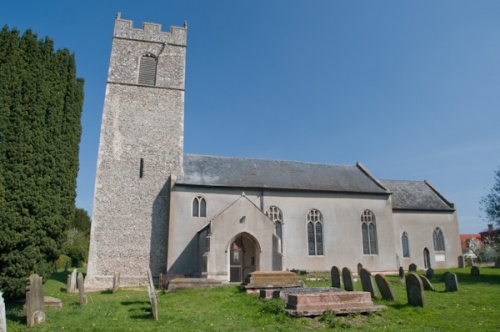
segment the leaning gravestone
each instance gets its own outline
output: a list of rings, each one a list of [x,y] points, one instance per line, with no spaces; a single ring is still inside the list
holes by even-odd
[[[345,267],[342,270],[342,277],[345,291],[354,291],[354,284],[351,271],[349,268]]]
[[[404,282],[405,275],[404,274],[404,268],[401,266],[399,269],[399,277],[401,282]]]
[[[415,272],[417,271],[417,267],[416,264],[412,263],[409,265],[409,272]]]
[[[458,282],[456,274],[452,273],[448,273],[445,278],[444,280],[445,284],[445,289],[447,292],[451,292],[458,291]]]
[[[339,288],[341,288],[341,283],[340,272],[338,268],[339,267],[333,266],[331,269],[331,283],[332,287]]]
[[[120,272],[114,272],[113,279],[113,285],[112,292],[114,293],[119,289],[120,285]]]
[[[78,283],[79,301],[81,306],[87,304],[87,297],[85,293],[84,284],[84,280],[82,272],[78,273]]]
[[[413,273],[409,273],[406,277],[405,281],[406,283],[406,287],[408,302],[409,305],[424,307],[425,305],[424,291],[421,279],[417,274]]]
[[[6,332],[6,318],[5,303],[3,298],[3,294],[4,293],[0,292],[0,332]]]
[[[461,268],[465,267],[465,263],[464,256],[458,256],[458,267]]]
[[[432,279],[434,275],[434,271],[433,269],[429,267],[426,271],[426,278],[428,279]]]
[[[480,275],[480,271],[478,267],[477,266],[473,266],[471,269],[471,276],[478,276]]]
[[[368,270],[364,268],[360,270],[360,274],[359,274],[361,281],[363,291],[368,292],[370,293],[372,298],[375,298],[375,294],[374,290],[373,283],[371,276],[371,274]]]
[[[31,274],[26,283],[26,300],[27,322],[28,327],[34,326],[36,324],[45,322],[44,303],[44,296],[42,282],[42,278],[35,274]]]
[[[419,276],[421,280],[422,284],[424,288],[424,290],[430,290],[434,291],[434,288],[432,284],[428,278],[422,275],[420,276]]]
[[[155,320],[158,320],[158,315],[157,300],[155,288],[153,282],[152,275],[150,270],[149,268],[147,272],[148,274],[148,279],[149,281],[148,290],[151,306],[151,311],[152,315]]]
[[[385,275],[380,274],[376,274],[375,278],[377,285],[378,288],[382,298],[385,300],[394,301],[395,299],[391,284],[388,280]]]

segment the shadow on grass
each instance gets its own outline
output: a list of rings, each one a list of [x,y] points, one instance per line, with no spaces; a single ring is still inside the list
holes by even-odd
[[[55,272],[51,274],[50,279],[66,284],[67,282],[67,276],[72,273],[68,271],[67,272],[63,271],[59,272]]]
[[[127,306],[132,305],[138,304],[139,305],[149,304],[151,302],[147,301],[125,301],[121,302],[121,305]]]
[[[13,321],[19,323],[26,323],[26,315],[22,304],[7,304],[6,309],[6,317],[8,321]]]

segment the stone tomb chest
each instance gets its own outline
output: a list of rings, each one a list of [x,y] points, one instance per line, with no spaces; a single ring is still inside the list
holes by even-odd
[[[302,283],[293,272],[285,271],[257,271],[249,274],[249,283],[245,287],[248,293],[255,293],[261,290],[270,290],[284,288],[290,288],[303,287]]]

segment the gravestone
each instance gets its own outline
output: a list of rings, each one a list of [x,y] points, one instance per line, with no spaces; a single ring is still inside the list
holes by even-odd
[[[448,273],[445,278],[444,280],[445,284],[445,289],[447,292],[451,292],[458,291],[458,282],[456,274],[452,273]]]
[[[119,289],[120,285],[120,272],[114,272],[113,279],[113,285],[112,292],[114,293]]]
[[[84,280],[82,272],[78,273],[78,283],[79,301],[81,306],[87,304],[87,297],[85,293],[84,284]]]
[[[426,271],[426,278],[430,280],[431,279],[432,279],[434,275],[434,271],[433,269],[429,267]]]
[[[67,284],[67,292],[76,292],[77,288],[77,271],[75,268],[69,276]]]
[[[434,291],[434,288],[432,284],[428,278],[422,275],[423,276],[419,276],[422,282],[422,284],[424,288],[424,290],[430,290]]]
[[[156,293],[155,288],[153,282],[152,275],[150,270],[149,268],[147,272],[149,281],[148,290],[151,306],[151,311],[152,315],[155,320],[158,320],[158,309]]]
[[[409,272],[416,272],[417,270],[417,265],[413,263],[412,262],[409,266]]]
[[[464,256],[458,256],[458,267],[461,268],[465,267],[465,263]]]
[[[443,281],[447,278],[445,277],[451,272],[447,271],[443,273],[442,277],[442,281]]]
[[[342,278],[344,286],[344,289],[347,291],[355,291],[354,286],[354,284],[351,271],[349,268],[345,267],[342,270]]]
[[[405,275],[404,272],[404,268],[401,266],[399,269],[399,277],[401,282],[404,282]]]
[[[471,269],[471,276],[478,276],[480,275],[480,271],[478,267],[477,266],[473,266]]]
[[[357,266],[357,273],[359,277],[361,270],[362,268],[363,270],[363,265],[360,263],[358,263]]]
[[[375,295],[373,283],[371,276],[371,273],[366,269],[362,268],[359,275],[360,277],[363,291],[368,292],[369,292],[372,298],[375,298]]]
[[[409,305],[424,307],[425,305],[424,291],[421,279],[417,274],[413,273],[408,273],[405,279],[407,296]]]
[[[331,269],[331,283],[332,287],[341,288],[341,281],[340,272],[338,268],[339,267],[333,266]]]
[[[36,324],[43,323],[45,320],[44,305],[44,298],[42,282],[42,278],[36,274],[32,274],[27,280],[26,285],[26,301],[27,323],[28,327],[34,326]]]
[[[59,299],[54,297],[46,296],[44,298],[44,307],[46,308],[50,308],[61,309],[62,307],[62,301]]]
[[[0,292],[0,332],[6,332],[6,318],[5,303],[3,298],[3,294],[4,293]]]
[[[377,285],[378,288],[382,298],[385,300],[393,301],[395,300],[394,293],[392,289],[392,287],[385,275],[380,274],[376,274],[375,278]]]

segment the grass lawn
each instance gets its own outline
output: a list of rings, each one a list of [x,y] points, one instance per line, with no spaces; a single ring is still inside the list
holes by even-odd
[[[500,331],[500,269],[488,268],[481,268],[481,275],[477,277],[470,277],[470,268],[449,270],[457,274],[459,283],[459,292],[444,293],[444,283],[440,280],[444,270],[437,270],[432,281],[436,291],[425,291],[426,308],[411,307],[407,305],[405,288],[397,276],[389,276],[396,298],[396,302],[373,301],[388,306],[385,311],[368,315],[353,315],[338,317],[327,314],[314,318],[294,318],[287,316],[283,310],[284,306],[280,300],[259,300],[257,295],[248,295],[233,285],[207,290],[188,290],[171,293],[158,293],[159,321],[155,321],[151,318],[149,299],[146,288],[139,290],[120,290],[114,294],[107,292],[86,293],[90,302],[84,307],[78,306],[78,293],[66,294],[66,272],[55,273],[45,285],[45,295],[57,297],[64,301],[62,310],[46,309],[46,322],[33,328],[26,328],[25,311],[21,305],[7,305],[7,328],[9,332],[18,331],[203,331],[323,331],[335,329],[346,329],[362,331]],[[329,286],[329,280],[322,281],[305,281],[309,287]],[[313,273],[300,278],[319,277],[328,277],[328,274]],[[357,290],[362,290],[359,281],[355,284]]]

